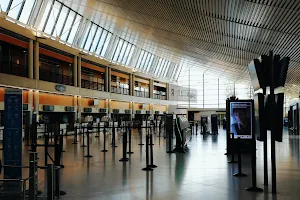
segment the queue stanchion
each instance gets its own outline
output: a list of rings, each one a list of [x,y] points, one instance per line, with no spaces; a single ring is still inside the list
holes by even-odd
[[[231,140],[230,145],[232,146],[227,148],[230,148],[231,160],[227,162],[229,163],[233,163],[232,164],[237,163],[237,161],[235,161],[235,145],[234,140],[235,142],[234,135],[235,134],[231,133],[231,137],[230,142]]]
[[[74,128],[74,140],[72,144],[78,144],[77,135],[77,130],[78,132],[76,125]]]
[[[79,147],[86,147],[85,142],[85,137],[84,134],[85,136],[84,131],[84,127],[82,127],[82,145]]]
[[[117,147],[115,143],[115,136],[116,132],[115,128],[116,128],[114,124],[114,120],[113,122],[112,133],[112,140],[111,147],[115,147],[113,148]]]
[[[122,154],[123,152],[123,157],[118,161],[122,162],[126,162],[130,160],[126,157],[127,145],[127,130],[125,130],[125,132],[123,134],[123,150]]]
[[[89,131],[88,129],[86,133],[87,135],[87,155],[83,157],[89,158],[94,156],[90,155],[90,142]]]
[[[238,142],[237,147],[238,145],[238,173],[233,174],[233,176],[239,177],[243,177],[247,176],[246,174],[242,173],[242,165],[241,150],[241,141],[240,137],[238,137],[237,142]]]
[[[61,152],[65,152],[63,149],[63,145],[64,147],[63,142],[64,144],[63,139],[63,129],[59,130],[61,131],[61,134],[59,136],[60,143],[61,145],[60,144],[61,150]]]
[[[30,152],[29,155],[30,159],[29,166],[29,178],[30,176],[29,183],[29,199],[32,200],[37,200],[38,190],[38,179],[37,181],[38,175],[38,168],[37,164],[38,160],[37,153],[35,152]]]
[[[100,121],[97,126],[97,135],[94,137],[99,138],[100,136]]]
[[[54,163],[56,167],[55,174],[55,197],[58,198],[62,195],[64,195],[67,193],[65,192],[60,190],[60,169],[65,167],[62,165],[60,161],[61,161],[61,151],[60,143],[58,143],[59,127],[59,125],[56,125],[56,128],[54,136],[55,148]]]
[[[154,165],[153,160],[153,145],[152,146],[151,144],[153,144],[153,138],[153,134],[150,134],[149,137],[150,141],[150,165],[147,165],[151,168],[155,168],[158,166]]]
[[[144,145],[142,139],[142,135],[143,135],[142,133],[142,129],[140,125],[139,124],[138,131],[140,138],[140,142],[141,143],[137,144],[141,146]]]
[[[149,137],[147,133],[146,138],[146,167],[141,170],[146,171],[152,171],[153,169],[149,167]]]
[[[128,127],[129,133],[129,149],[127,153],[127,154],[131,154],[135,153],[131,151],[131,149],[132,143],[131,145],[132,141],[131,143],[132,139],[132,131],[131,127]]]
[[[55,173],[54,164],[50,164],[48,165],[47,166],[47,200],[54,200],[54,175]]]
[[[103,140],[104,142],[103,146],[103,150],[100,152],[107,152],[106,147],[106,128],[104,128],[103,133]]]
[[[45,158],[44,157],[45,162],[45,166],[48,166],[48,151],[49,139],[49,135],[45,135],[45,139],[44,137],[45,141],[45,149],[44,156]]]

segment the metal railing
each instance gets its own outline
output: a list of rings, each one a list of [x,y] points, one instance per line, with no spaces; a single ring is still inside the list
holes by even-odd
[[[149,92],[137,90],[134,91],[134,96],[140,97],[149,98]]]
[[[81,87],[83,88],[95,90],[101,91],[105,91],[105,86],[104,84],[99,81],[103,79],[98,79],[100,80],[96,82],[88,80],[82,79],[81,80]]]
[[[129,89],[127,88],[119,87],[115,86],[111,86],[111,93],[115,93],[120,94],[129,95]]]
[[[167,100],[166,95],[157,94],[153,94],[153,98],[155,99],[166,100],[166,98]]]
[[[0,63],[0,73],[2,73],[14,75],[24,77],[28,77],[28,69],[26,65],[19,64],[11,62],[5,61],[2,60]]]
[[[39,79],[45,81],[57,83],[65,85],[73,85],[73,76],[70,76],[57,73],[53,72],[52,72],[49,70],[44,69],[40,68],[39,71]]]

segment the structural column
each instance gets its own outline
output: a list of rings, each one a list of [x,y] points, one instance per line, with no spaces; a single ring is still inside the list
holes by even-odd
[[[78,76],[77,72],[78,74],[77,67],[78,69],[77,62],[78,64],[77,59],[78,59],[77,56],[74,56],[73,63],[73,78],[74,86],[77,87],[78,85],[78,79],[77,74]]]
[[[32,79],[34,78],[33,73],[33,64],[34,66],[33,62],[34,58],[33,60],[34,56],[33,47],[33,40],[31,39],[29,39],[28,55],[28,76],[31,80]]]
[[[79,121],[78,118],[78,114],[77,110],[78,106],[77,107],[78,103],[77,95],[75,95],[74,98],[74,102],[75,114],[74,118],[75,117],[74,119],[76,123],[77,122]]]
[[[36,39],[34,49],[34,71],[35,79],[38,80],[39,80],[39,67],[40,63],[39,58],[39,43]]]
[[[171,99],[169,97],[169,84],[166,84],[166,100],[167,100]],[[190,94],[188,95],[190,96]],[[190,98],[191,97],[189,97],[189,98]]]
[[[77,70],[77,83],[78,81],[77,85],[80,89],[81,87],[81,57],[78,57]]]
[[[107,76],[108,81],[108,85],[107,92],[111,92],[111,69],[109,66],[108,71],[108,78]]]
[[[134,92],[135,82],[135,75],[134,74],[130,74],[130,95],[133,96],[134,96]]]
[[[77,99],[77,104],[78,114],[77,118],[79,123],[81,123],[81,109],[82,111],[81,102],[81,96],[78,96]]]
[[[29,116],[29,125],[33,124],[32,123],[33,106],[33,90],[29,90],[28,93],[28,103],[29,113],[30,111]]]
[[[39,91],[37,90],[35,91],[34,92],[34,113],[36,114],[36,118],[38,122],[39,108]]]
[[[150,79],[149,92],[150,98],[153,98],[153,92],[154,86],[153,81],[154,80]]]
[[[108,92],[109,92],[109,80],[110,82],[109,77],[109,67],[106,66],[105,71],[105,91]]]

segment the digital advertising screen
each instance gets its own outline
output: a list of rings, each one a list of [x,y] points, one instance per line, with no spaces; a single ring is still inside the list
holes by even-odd
[[[239,137],[242,139],[252,139],[253,128],[252,121],[253,116],[252,109],[252,102],[230,102],[230,132],[234,134],[234,138],[238,138]]]

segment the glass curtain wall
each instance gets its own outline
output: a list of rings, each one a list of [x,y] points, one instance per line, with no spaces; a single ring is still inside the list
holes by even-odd
[[[224,77],[216,75],[216,74],[203,71],[198,71],[194,69],[189,70],[185,70],[179,78],[178,85],[181,86],[197,90],[197,103],[180,102],[180,107],[189,107],[187,106],[198,108],[226,108],[226,99],[231,96],[235,95],[240,99],[253,99],[253,93],[252,89],[249,85],[236,82],[228,80]]]

